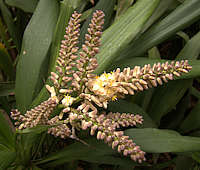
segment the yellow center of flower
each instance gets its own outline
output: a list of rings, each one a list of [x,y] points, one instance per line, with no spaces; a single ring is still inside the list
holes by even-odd
[[[67,107],[73,104],[73,103],[75,99],[75,98],[72,97],[68,95],[66,96],[62,99],[62,104]]]
[[[102,75],[98,76],[97,75],[95,79],[92,83],[92,87],[91,90],[97,94],[98,95],[99,95],[110,98],[114,97],[113,99],[114,100],[116,100],[116,98],[115,96],[114,98],[115,91],[113,87],[113,83],[117,82],[116,81],[115,75],[112,71],[111,73],[103,73]]]

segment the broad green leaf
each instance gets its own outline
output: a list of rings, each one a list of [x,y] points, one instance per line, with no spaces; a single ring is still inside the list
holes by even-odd
[[[80,37],[80,45],[82,45],[84,43],[85,39],[85,35],[88,31],[87,32],[88,27],[93,15],[93,12],[97,11],[95,10],[102,10],[104,12],[105,16],[104,20],[103,29],[104,30],[110,25],[112,17],[114,11],[114,7],[116,0],[100,0],[97,4],[93,9],[93,11],[87,19],[84,23],[82,27],[81,26]]]
[[[129,57],[141,56],[143,54],[149,49],[153,47],[167,39],[176,33],[180,30],[184,28],[198,20],[200,17],[200,1],[198,0],[187,0],[177,8],[162,20],[158,23],[156,24],[150,29],[143,34],[135,41],[134,41],[128,46],[125,49],[122,53],[120,57],[122,58]]]
[[[10,35],[13,40],[15,45],[16,45],[17,50],[20,51],[21,46],[20,39],[18,32],[14,23],[14,19],[12,17],[11,13],[5,4],[3,0],[0,0],[0,8],[4,21],[6,24]]]
[[[114,150],[113,150],[101,141],[97,141],[97,139],[93,138],[91,138],[84,141],[90,145],[88,146],[84,145],[81,143],[75,143],[67,146],[67,147],[56,153],[54,153],[45,158],[44,157],[42,161],[37,162],[37,166],[41,164],[45,167],[53,167],[69,162],[76,160],[82,160],[90,162],[105,164],[116,165],[123,165],[130,168],[136,165],[139,165],[128,158],[118,156]],[[142,164],[141,165],[146,165],[144,164],[146,163]]]
[[[16,153],[8,150],[2,150],[4,151],[0,151],[0,169],[2,170],[6,170],[10,165],[11,167],[11,165],[14,161],[16,157]]]
[[[16,7],[22,9],[23,11],[33,13],[36,7],[39,0],[27,0],[29,1],[25,0],[6,0],[5,2],[10,6]]]
[[[10,149],[13,150],[15,145],[14,136],[15,134],[13,133],[11,128],[8,122],[8,120],[6,120],[4,115],[2,114],[4,114],[0,109],[0,143],[6,146]]]
[[[125,131],[125,134],[131,137],[137,145],[141,146],[141,149],[147,152],[155,153],[174,152],[188,152],[199,151],[200,149],[200,138],[198,137],[181,136],[180,134],[175,131],[169,130],[163,130],[151,128],[137,129],[139,128],[135,129],[129,129]]]
[[[182,123],[180,127],[180,130],[185,133],[189,132],[196,129],[199,129],[200,127],[199,120],[200,122],[200,102],[198,102],[188,115],[184,121]]]
[[[124,100],[120,100],[115,102],[109,103],[108,108],[110,111],[114,112],[127,113],[138,114],[142,116],[143,116],[144,121],[142,125],[142,127],[152,127],[152,128],[157,126],[155,124],[149,116],[142,108],[135,104],[130,102],[128,102]]]
[[[13,82],[0,82],[0,96],[7,96],[11,94],[11,93],[14,94],[15,83]]]
[[[20,111],[24,112],[28,108],[35,97],[40,90],[43,84],[43,82],[47,73],[48,55],[49,48],[52,40],[54,30],[56,25],[59,8],[57,0],[53,0],[49,1],[47,0],[39,1],[38,5],[25,31],[22,44],[22,48],[17,66],[16,85],[16,97],[17,105]]]
[[[14,67],[13,67],[11,58],[3,44],[0,43],[0,69],[3,70],[6,75],[12,80],[14,79],[15,75]]]
[[[151,15],[158,4],[160,0],[141,0],[136,2],[133,6],[128,9],[124,15],[123,15],[103,33],[102,38],[102,44],[99,55],[97,53],[97,57],[99,64],[99,65],[96,71],[98,73],[102,73],[111,63],[128,44],[137,36],[143,27],[143,26],[147,20]]]

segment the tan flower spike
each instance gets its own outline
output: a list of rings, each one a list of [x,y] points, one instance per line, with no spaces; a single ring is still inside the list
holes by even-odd
[[[50,94],[50,98],[42,103],[38,106],[28,111],[23,115],[17,110],[10,112],[19,129],[30,128],[39,125],[51,125],[52,127],[48,129],[48,133],[60,138],[72,138],[81,141],[76,135],[75,131],[90,129],[90,135],[97,135],[97,140],[102,140],[114,149],[121,153],[125,156],[129,155],[131,159],[140,163],[145,160],[145,153],[134,142],[129,136],[124,135],[124,132],[120,130],[120,127],[136,126],[138,124],[142,124],[143,120],[141,115],[130,113],[106,113],[107,107],[110,101],[114,101],[120,98],[124,98],[126,94],[133,95],[137,92],[152,88],[174,79],[174,77],[178,77],[182,74],[187,73],[192,69],[187,60],[178,61],[169,63],[157,63],[152,66],[149,64],[143,67],[137,66],[132,69],[128,67],[123,69],[121,72],[118,67],[115,71],[108,73],[103,73],[100,75],[93,74],[98,66],[97,60],[94,56],[99,52],[100,40],[102,33],[102,26],[104,22],[104,13],[98,10],[93,13],[92,21],[89,25],[88,32],[85,36],[85,41],[80,51],[77,46],[80,28],[80,14],[74,11],[70,20],[60,47],[59,56],[56,61],[55,72],[51,72],[50,78],[52,82],[52,85],[45,85]],[[57,105],[61,111],[57,115],[53,116],[52,112]]]

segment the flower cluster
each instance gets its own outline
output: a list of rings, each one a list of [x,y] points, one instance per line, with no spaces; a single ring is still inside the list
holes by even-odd
[[[125,135],[123,131],[120,131],[120,127],[134,126],[137,124],[142,124],[143,119],[140,115],[129,113],[108,113],[104,112],[109,102],[117,100],[119,98],[124,98],[126,94],[134,95],[136,92],[160,85],[173,79],[174,76],[179,76],[183,73],[187,73],[193,68],[189,65],[187,60],[178,61],[169,63],[168,62],[161,64],[154,64],[153,67],[146,65],[144,67],[126,68],[121,72],[119,68],[112,72],[99,75],[93,73],[98,66],[97,60],[95,56],[99,51],[102,26],[104,22],[104,13],[98,9],[94,13],[88,29],[88,34],[85,35],[85,41],[82,46],[82,50],[79,50],[77,46],[78,42],[80,22],[80,14],[74,12],[70,20],[60,48],[59,56],[56,62],[55,72],[51,72],[50,78],[53,84],[52,86],[46,84],[46,87],[50,94],[50,98],[42,103],[38,106],[22,115],[16,110],[11,113],[13,119],[17,120],[16,124],[19,129],[29,128],[38,125],[52,125],[52,127],[48,129],[48,133],[64,138],[70,137],[76,139],[75,130],[83,130],[90,129],[90,134],[93,135],[97,134],[97,139],[103,140],[114,149],[115,148],[125,156],[129,155],[132,160],[139,162],[145,161],[145,152],[141,151],[140,147],[135,144],[132,139]],[[56,106],[60,105],[61,111],[59,114],[53,117],[51,114]],[[102,107],[102,109],[97,108]]]

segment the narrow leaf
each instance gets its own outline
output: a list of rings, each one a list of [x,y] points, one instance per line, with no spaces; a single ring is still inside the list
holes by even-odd
[[[11,13],[7,7],[4,3],[4,1],[2,0],[0,0],[0,10],[1,10],[4,21],[6,24],[8,28],[9,33],[14,42],[14,43],[16,46],[18,51],[20,51],[21,46],[20,39],[18,32],[14,23],[14,21],[12,17]]]
[[[0,69],[4,71],[6,75],[11,79],[9,80],[13,80],[15,76],[15,73],[11,58],[3,44],[0,43]]]
[[[4,115],[2,114],[4,114],[1,110],[0,113],[0,143],[6,146],[11,149],[14,149],[15,144],[14,137],[15,134],[13,133],[11,128],[8,122],[8,120],[6,120]]]
[[[200,128],[200,123],[199,125],[200,117],[200,101],[199,103],[195,105],[195,106],[191,111],[186,118],[182,123],[180,127],[181,131],[184,133],[186,133],[193,130],[198,129]]]

